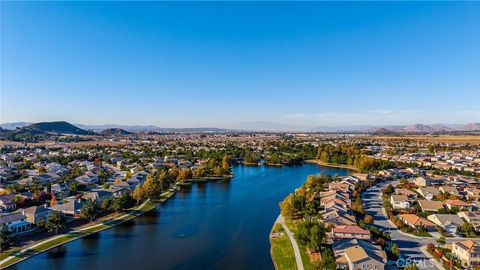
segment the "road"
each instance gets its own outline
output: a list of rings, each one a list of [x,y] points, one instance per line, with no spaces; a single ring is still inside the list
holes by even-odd
[[[281,215],[279,215],[276,222],[277,223],[281,224],[286,233],[290,240],[292,244],[296,261],[297,267],[298,270],[304,270],[303,264],[300,252],[300,250],[296,241],[293,235],[293,234],[285,223],[285,220],[283,216]]]
[[[422,260],[429,261],[430,257],[425,254],[420,248],[430,243],[436,243],[436,239],[432,237],[428,238],[418,237],[401,232],[398,228],[391,223],[386,214],[382,209],[381,191],[386,186],[390,184],[394,187],[399,181],[384,181],[386,182],[381,182],[374,186],[368,189],[362,194],[362,198],[366,212],[373,217],[375,225],[381,230],[390,232],[391,238],[393,243],[397,244],[400,250],[402,258],[413,258],[416,260]],[[422,269],[443,269],[440,264],[434,264],[428,263],[428,267],[419,267]],[[437,261],[432,259],[433,261]]]

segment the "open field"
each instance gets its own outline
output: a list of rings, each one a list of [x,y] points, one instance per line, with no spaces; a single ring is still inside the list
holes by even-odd
[[[371,138],[385,140],[412,140],[428,142],[441,143],[449,143],[468,144],[466,143],[480,145],[480,135],[440,135],[436,136],[430,135],[408,135],[406,136],[376,136]]]

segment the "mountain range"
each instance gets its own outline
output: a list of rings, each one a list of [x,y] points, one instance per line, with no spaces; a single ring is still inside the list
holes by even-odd
[[[382,133],[432,133],[462,131],[480,131],[480,123],[456,124],[434,124],[428,125],[424,124],[380,126],[370,126],[366,125],[330,127],[326,126],[314,127],[307,127],[287,125],[271,122],[247,122],[229,125],[227,128],[204,127],[194,128],[165,128],[152,125],[118,125],[114,124],[98,125],[89,125],[77,124],[73,125],[64,121],[57,121],[53,122],[48,122],[32,123],[26,122],[6,123],[0,124],[0,128],[5,131],[10,130],[17,133],[23,133],[28,132],[36,134],[44,132],[82,135],[91,134],[94,132],[100,135],[127,135],[140,132],[163,133],[213,132],[247,131],[284,132],[357,132]]]

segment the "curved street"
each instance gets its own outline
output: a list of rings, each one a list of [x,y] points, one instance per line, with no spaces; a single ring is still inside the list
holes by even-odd
[[[399,181],[383,181],[374,186],[367,189],[362,195],[363,204],[366,212],[373,217],[375,226],[384,231],[389,232],[393,243],[397,244],[401,253],[401,257],[405,259],[425,260],[436,264],[426,263],[427,267],[419,267],[422,269],[443,269],[440,263],[431,257],[428,253],[421,250],[421,247],[431,243],[436,244],[436,239],[433,237],[418,237],[401,232],[389,219],[382,207],[381,192],[384,187],[390,184],[394,187]]]
[[[281,215],[280,214],[275,222],[281,224],[286,233],[289,238],[293,248],[296,262],[298,270],[304,270],[303,264],[299,248],[295,238],[294,238],[293,234],[288,227],[285,222],[285,218]]]

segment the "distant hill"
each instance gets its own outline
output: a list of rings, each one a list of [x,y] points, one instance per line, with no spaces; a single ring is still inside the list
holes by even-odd
[[[480,129],[480,123],[471,123],[467,124],[458,128],[458,130],[467,131],[479,131]]]
[[[56,121],[54,122],[41,122],[32,124],[21,128],[14,131],[20,132],[24,132],[28,131],[33,132],[45,132],[54,133],[67,134],[82,135],[86,135],[90,133],[83,129],[77,127],[67,122],[63,121]]]
[[[133,133],[120,128],[108,128],[110,129],[106,129],[99,132],[100,135],[129,135],[133,134]]]
[[[12,130],[26,126],[33,124],[32,122],[13,122],[11,123],[4,123],[0,124],[0,128],[7,130]]]

